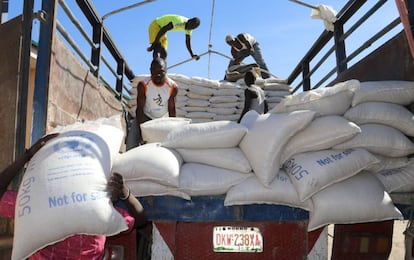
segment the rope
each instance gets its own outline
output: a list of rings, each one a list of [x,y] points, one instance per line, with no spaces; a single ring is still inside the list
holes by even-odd
[[[145,1],[139,2],[125,7],[114,10],[102,16],[102,20],[104,20],[111,15],[127,10],[144,4],[155,1],[156,0],[147,0]]]
[[[211,42],[212,36],[212,32],[213,22],[215,6],[215,0],[212,0],[212,6],[210,26],[209,36],[208,51],[209,56],[208,59],[208,78],[210,78],[210,73],[211,55],[211,51],[210,53],[212,46]]]
[[[289,1],[294,2],[296,3],[304,6],[307,7],[317,10],[318,10],[320,9],[316,6],[300,1],[296,0],[291,0]]]
[[[184,64],[193,60],[194,60],[194,58],[190,58],[188,59],[187,59],[181,62],[175,64],[168,67],[167,66],[167,70],[168,70],[177,66]],[[201,54],[198,55],[200,58],[205,55],[209,53],[208,51],[206,52],[205,52]]]

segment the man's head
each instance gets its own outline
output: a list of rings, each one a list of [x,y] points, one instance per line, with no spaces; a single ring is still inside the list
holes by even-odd
[[[185,29],[190,30],[196,29],[200,24],[200,20],[198,17],[194,17],[190,19],[186,22]]]
[[[226,43],[230,45],[230,47],[235,40],[235,37],[232,35],[227,35],[225,39]]]
[[[159,57],[155,57],[151,63],[150,71],[153,82],[158,85],[162,84],[164,82],[166,74],[166,61],[163,59]]]

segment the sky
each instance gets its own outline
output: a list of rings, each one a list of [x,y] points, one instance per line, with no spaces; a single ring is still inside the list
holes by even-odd
[[[201,21],[200,26],[192,32],[191,40],[193,52],[197,54],[206,53],[209,49],[231,57],[230,48],[224,41],[226,34],[236,35],[242,32],[247,32],[256,38],[260,45],[264,59],[271,73],[280,78],[287,78],[319,36],[325,29],[322,20],[310,18],[311,9],[288,0],[187,0],[157,0],[108,16],[103,22],[123,56],[135,75],[148,74],[153,54],[145,50],[149,46],[148,37],[148,26],[156,17],[166,14],[178,14],[188,17],[199,17]],[[185,34],[181,32],[168,32],[169,45],[168,49],[167,66],[171,67],[168,72],[214,79],[223,79],[229,60],[217,54],[213,53],[202,56],[198,61],[194,60],[181,64],[190,58],[185,45]],[[388,0],[373,20],[359,27],[346,46],[348,53],[352,52],[371,36],[394,19],[399,16],[393,0]],[[141,2],[135,0],[90,0],[101,17],[109,12]],[[59,7],[58,12],[58,20],[79,44],[88,56],[90,52],[89,47],[67,18],[66,14]],[[75,0],[65,0],[66,3],[87,31],[92,31],[89,25],[77,7]],[[331,6],[335,10],[339,12],[347,1],[343,0],[325,0],[321,2],[314,0],[307,0],[306,3],[314,5],[322,4]],[[9,1],[9,20],[22,10],[22,1]],[[366,11],[377,1],[369,0],[362,9]],[[40,1],[35,0],[35,10],[40,8]],[[253,59],[249,57],[243,62],[252,63]],[[34,35],[39,22],[35,20]],[[400,32],[403,27],[398,27],[395,31]]]

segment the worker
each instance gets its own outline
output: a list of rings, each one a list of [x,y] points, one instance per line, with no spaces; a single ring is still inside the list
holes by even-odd
[[[63,240],[47,246],[34,253],[29,259],[103,259],[106,237],[102,235],[75,234],[75,235],[68,237]],[[17,191],[6,189],[10,183],[32,157],[38,151],[50,140],[60,135],[55,133],[44,136],[28,149],[27,149],[23,155],[18,158],[0,173],[0,216],[7,218],[14,218],[14,214],[17,203]],[[142,206],[135,196],[131,194],[129,189],[124,182],[123,176],[114,172],[108,181],[108,191],[111,197],[112,203],[121,200],[126,204],[127,209],[116,207],[118,211],[124,218],[128,226],[128,232],[135,228],[141,227],[147,224],[147,220]]]
[[[153,58],[160,57],[166,59],[167,55],[168,41],[167,36],[167,32],[172,31],[185,31],[186,46],[191,57],[197,60],[201,57],[193,53],[191,45],[191,35],[193,30],[197,28],[200,24],[200,19],[196,17],[190,19],[186,17],[179,15],[172,14],[168,14],[156,18],[149,26],[149,41],[151,46],[147,48],[147,51],[153,51]]]
[[[225,39],[226,43],[231,46],[231,54],[233,58],[229,63],[228,68],[234,65],[238,65],[247,57],[251,55],[255,61],[259,66],[263,70],[268,71],[267,66],[262,56],[261,49],[259,44],[257,40],[251,35],[247,33],[240,33],[235,37],[232,35],[227,35]],[[269,74],[263,71],[262,70],[261,75],[263,79],[269,78]]]
[[[244,103],[244,107],[240,116],[238,123],[240,123],[243,117],[248,111],[253,110],[260,114],[264,114],[268,112],[268,105],[265,96],[264,90],[255,84],[256,79],[257,77],[253,71],[249,71],[245,73],[244,80],[247,87],[244,92],[244,96],[245,100]]]
[[[167,76],[167,68],[166,61],[158,56],[151,62],[150,72],[151,76],[139,82],[137,86],[137,96],[136,117],[131,120],[126,140],[126,150],[128,150],[145,143],[140,130],[140,125],[145,122],[154,119],[168,116],[171,117],[176,117],[176,113],[175,100],[178,92],[178,88],[175,82]]]

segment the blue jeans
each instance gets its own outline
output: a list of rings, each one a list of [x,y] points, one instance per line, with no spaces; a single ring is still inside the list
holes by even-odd
[[[239,51],[237,56],[236,59],[241,61],[247,57],[251,55],[252,57],[259,66],[260,68],[264,70],[269,71],[265,62],[262,56],[260,45],[257,41],[253,46],[253,50],[252,51],[248,50],[243,50]],[[269,78],[269,74],[262,71],[261,75],[263,79],[268,78]],[[233,65],[235,65],[233,60],[231,60],[228,66],[229,67]]]

